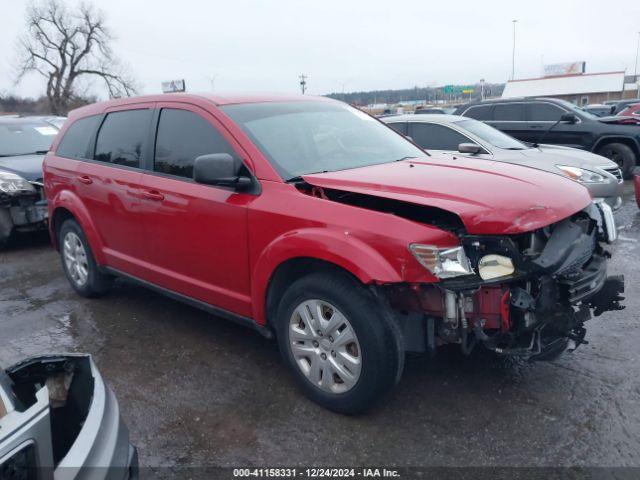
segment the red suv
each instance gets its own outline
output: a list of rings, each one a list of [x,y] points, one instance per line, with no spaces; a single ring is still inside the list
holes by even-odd
[[[431,156],[376,119],[342,103],[322,98],[231,98],[176,94],[109,101],[75,110],[45,159],[45,188],[49,204],[51,234],[72,287],[84,297],[105,294],[113,277],[125,277],[216,314],[252,327],[267,337],[276,336],[285,361],[307,396],[328,408],[342,412],[362,411],[391,388],[401,377],[405,352],[434,352],[442,344],[458,344],[466,355],[477,345],[501,354],[547,360],[584,341],[584,322],[594,313],[621,308],[622,277],[606,277],[607,243],[615,239],[615,226],[609,206],[593,203],[586,189],[576,182],[537,170],[509,164]]]

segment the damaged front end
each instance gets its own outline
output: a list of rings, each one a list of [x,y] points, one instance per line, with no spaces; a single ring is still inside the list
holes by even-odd
[[[523,356],[533,360],[551,360],[567,349],[573,350],[585,341],[586,330],[584,324],[593,315],[598,316],[607,311],[623,309],[624,277],[607,275],[607,259],[611,256],[604,246],[616,239],[616,227],[610,207],[603,203],[592,203],[589,207],[561,221],[528,233],[513,235],[470,235],[459,231],[460,248],[443,250],[423,245],[409,247],[416,259],[440,279],[439,283],[390,285],[382,287],[393,308],[401,314],[407,351],[427,351],[433,353],[439,345],[457,343],[466,355],[477,345],[481,345],[499,354]]]
[[[13,232],[28,232],[46,229],[48,214],[43,183],[39,181],[28,181],[16,175],[6,172],[0,172],[0,246],[7,242]]]

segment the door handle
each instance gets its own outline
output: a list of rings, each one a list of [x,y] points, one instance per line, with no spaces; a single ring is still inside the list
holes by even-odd
[[[530,125],[529,128],[534,129],[541,129],[545,128],[544,126],[540,125]]]
[[[86,185],[92,184],[93,182],[93,181],[90,176],[84,175],[82,176],[78,176],[77,179],[82,183]]]
[[[142,193],[144,197],[151,200],[160,201],[164,200],[164,195],[159,192],[155,190],[146,190],[142,192]]]

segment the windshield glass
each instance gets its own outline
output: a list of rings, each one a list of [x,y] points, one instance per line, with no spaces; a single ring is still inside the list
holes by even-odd
[[[39,152],[44,152],[48,151],[59,130],[48,123],[42,122],[27,123],[22,121],[8,122],[0,122],[0,156],[24,155]]]
[[[502,149],[519,150],[527,149],[528,147],[514,138],[480,121],[470,119],[457,122],[456,125],[480,138],[482,140],[489,144]]]
[[[406,158],[425,156],[424,152],[390,128],[357,109],[341,103],[320,101],[297,101],[299,102],[241,104],[225,106],[221,109],[242,128],[286,181],[306,174],[342,170],[396,161]]]

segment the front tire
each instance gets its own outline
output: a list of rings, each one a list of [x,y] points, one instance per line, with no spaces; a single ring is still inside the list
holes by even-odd
[[[636,166],[636,159],[634,151],[627,145],[620,143],[610,143],[600,148],[597,153],[613,161],[618,164],[622,171],[623,178],[628,179],[632,178],[634,170]]]
[[[388,308],[371,292],[358,282],[344,273],[312,273],[294,282],[285,293],[279,305],[276,322],[276,328],[279,346],[284,360],[301,389],[310,399],[326,408],[339,413],[352,414],[361,412],[369,408],[391,390],[400,378],[404,363],[404,352],[401,333]]]
[[[111,277],[101,272],[95,260],[83,230],[75,220],[69,218],[61,225],[58,240],[63,268],[68,281],[77,293],[84,297],[96,297],[105,294],[111,286]]]

